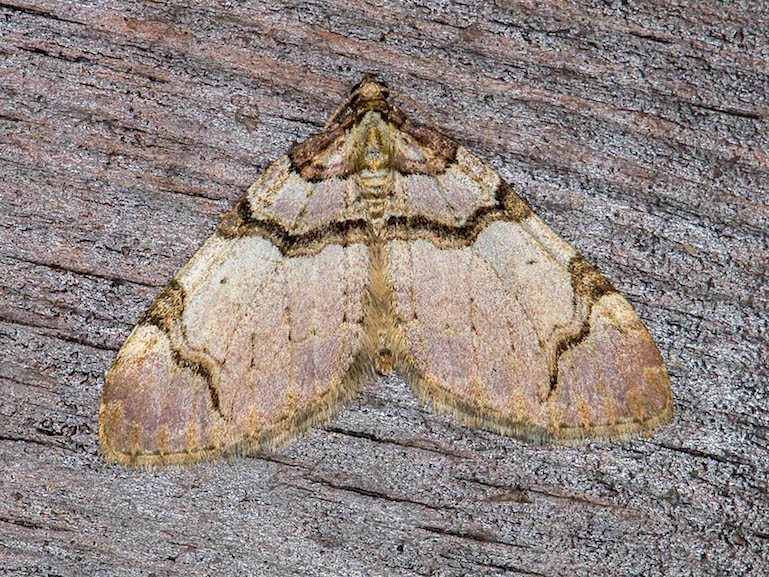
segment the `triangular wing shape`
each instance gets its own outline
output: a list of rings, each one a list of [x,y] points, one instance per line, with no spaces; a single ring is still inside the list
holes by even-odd
[[[347,193],[339,182],[310,183],[299,177],[286,156],[274,163],[223,220],[220,226],[158,297],[124,344],[106,378],[100,413],[100,443],[106,458],[131,465],[149,466],[191,462],[231,454],[242,454],[273,446],[334,415],[341,403],[356,394],[372,363],[359,354],[369,269],[367,244],[359,241],[359,221],[343,218],[338,202]],[[327,230],[331,212],[339,231],[335,236]]]
[[[410,379],[417,392],[442,411],[452,412],[469,424],[531,440],[623,435],[649,430],[672,416],[672,398],[663,361],[655,343],[629,304],[591,264],[557,236],[502,179],[466,150],[458,146],[455,160],[444,172],[415,179],[404,177],[402,189],[411,213],[391,217],[396,225],[387,232],[395,311],[405,343],[400,370]]]
[[[614,436],[647,430],[672,416],[672,401],[662,356],[631,307],[591,265],[549,229],[501,178],[465,149],[434,130],[414,125],[387,101],[388,89],[369,77],[356,88],[331,128],[299,145],[271,166],[231,211],[214,234],[166,288],[128,338],[107,377],[100,414],[100,442],[106,458],[141,465],[183,463],[275,445],[314,424],[328,420],[373,371],[398,370],[437,409],[452,412],[470,424],[531,439]]]

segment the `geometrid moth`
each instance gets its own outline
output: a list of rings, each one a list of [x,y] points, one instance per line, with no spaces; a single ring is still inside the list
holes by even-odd
[[[123,346],[106,378],[99,418],[101,448],[106,459],[141,466],[185,463],[272,447],[335,415],[376,373],[398,372],[423,400],[473,426],[534,441],[602,436],[621,437],[648,430],[672,416],[672,399],[665,367],[657,347],[629,304],[594,267],[548,228],[506,182],[465,148],[436,131],[413,123],[388,102],[388,88],[369,76],[358,85],[328,128],[283,155],[253,184],[212,235],[156,299]]]

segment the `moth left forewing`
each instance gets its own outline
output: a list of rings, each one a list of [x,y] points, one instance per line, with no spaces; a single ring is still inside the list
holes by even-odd
[[[361,243],[321,245],[297,231],[296,222],[313,193],[309,182],[306,197],[299,197],[294,189],[299,178],[281,158],[277,161],[223,220],[221,225],[168,285],[126,341],[106,379],[100,414],[100,442],[106,458],[120,462],[148,466],[176,463],[187,463],[220,455],[249,452],[274,445],[335,413],[340,403],[352,395],[367,372],[364,366],[355,369],[362,323],[362,304],[368,266],[367,248]]]
[[[670,417],[672,409],[668,380],[660,354],[632,308],[591,265],[535,215],[524,201],[486,165],[459,146],[454,161],[443,173],[432,175],[434,183],[414,179],[409,190],[409,210],[421,216],[410,220],[420,225],[394,232],[390,250],[395,307],[401,321],[406,349],[400,368],[418,391],[439,409],[455,413],[465,421],[496,431],[536,440],[593,436],[616,436],[646,430]]]

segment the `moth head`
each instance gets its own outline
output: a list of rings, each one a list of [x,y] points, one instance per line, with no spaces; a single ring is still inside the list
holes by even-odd
[[[382,100],[386,100],[389,94],[388,87],[382,82],[378,81],[373,74],[367,74],[352,90],[350,96],[352,98],[357,96],[360,101]]]

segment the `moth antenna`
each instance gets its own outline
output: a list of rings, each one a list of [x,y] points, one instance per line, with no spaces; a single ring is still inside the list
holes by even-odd
[[[408,96],[402,93],[392,90],[388,88],[388,93],[393,95],[407,102],[412,105],[414,109],[418,111],[421,115],[425,117],[430,124],[433,129],[437,132],[442,133],[442,132],[437,126],[434,122],[432,118],[418,103]]]
[[[441,132],[429,114],[415,101],[407,95],[391,89],[387,87],[387,94],[399,98],[408,103],[424,117],[425,117],[433,129],[438,132]],[[322,130],[324,132],[332,125],[334,121],[345,107],[349,105],[352,100],[361,92],[362,87],[351,92],[348,96],[336,109],[324,126]]]
[[[332,115],[323,127],[322,132],[325,132],[344,108],[349,105],[353,98],[359,94],[361,90],[360,87],[349,94],[347,98],[337,107]]]

